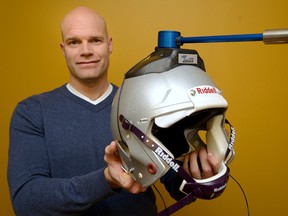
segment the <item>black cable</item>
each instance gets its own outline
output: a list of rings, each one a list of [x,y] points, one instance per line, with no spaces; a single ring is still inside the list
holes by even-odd
[[[162,195],[156,186],[153,184],[154,189],[156,190],[160,197],[164,206],[164,209],[167,209],[167,207],[164,199]]]
[[[242,193],[244,197],[247,211],[247,215],[250,216],[250,209],[248,200],[244,190],[238,181],[230,174],[229,175],[235,182],[239,187],[242,192]],[[164,209],[167,209],[167,207],[164,199],[162,195],[156,186],[153,184],[154,189],[156,190],[160,197],[164,206]]]
[[[250,210],[248,200],[247,198],[244,190],[240,184],[233,176],[229,174],[230,177],[234,180],[241,190],[243,195],[244,196],[247,210],[247,215],[250,216]]]

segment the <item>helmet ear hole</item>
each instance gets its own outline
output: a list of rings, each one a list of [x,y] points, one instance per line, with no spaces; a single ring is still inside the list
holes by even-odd
[[[153,175],[157,173],[157,168],[155,164],[151,162],[152,163],[148,163],[147,168],[148,172]]]

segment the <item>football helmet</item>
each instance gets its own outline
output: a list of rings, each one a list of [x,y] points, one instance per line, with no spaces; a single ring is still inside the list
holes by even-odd
[[[224,189],[228,180],[229,169],[225,166],[234,158],[233,142],[235,137],[233,129],[232,140],[228,138],[228,133],[225,129],[225,115],[228,105],[220,90],[205,71],[204,63],[196,50],[167,48],[156,48],[154,52],[137,64],[126,73],[122,84],[119,88],[112,105],[111,122],[113,138],[118,141],[118,151],[123,163],[123,169],[130,174],[145,187],[149,186],[159,179],[171,168],[176,172],[182,169],[180,162],[186,154],[204,146],[224,162],[217,175],[203,181],[187,179],[186,178],[179,189],[185,193],[189,193],[197,184],[196,197],[207,199],[218,196]],[[199,185],[211,187],[207,195],[198,191]],[[193,186],[189,188],[189,182],[193,181]]]

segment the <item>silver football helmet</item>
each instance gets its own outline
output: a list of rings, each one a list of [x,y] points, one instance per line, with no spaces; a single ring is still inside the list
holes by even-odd
[[[187,154],[203,145],[207,145],[207,149],[226,163],[231,161],[235,154],[224,128],[225,120],[225,115],[228,105],[220,90],[206,73],[203,61],[195,50],[159,48],[149,56],[137,64],[125,74],[125,78],[116,95],[112,106],[111,123],[113,138],[119,141],[118,150],[123,163],[123,169],[130,174],[145,187],[151,185],[161,177],[172,167],[177,172],[178,166],[174,159],[181,160]],[[203,137],[200,131],[205,132]]]

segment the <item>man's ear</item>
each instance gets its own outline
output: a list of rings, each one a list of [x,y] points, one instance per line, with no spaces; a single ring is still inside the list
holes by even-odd
[[[109,53],[111,54],[113,49],[113,45],[112,38],[111,36],[108,41],[109,47]]]
[[[65,50],[64,44],[62,41],[60,44],[60,47],[64,56],[65,56],[65,53],[64,48]]]

